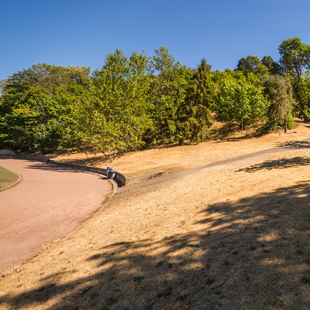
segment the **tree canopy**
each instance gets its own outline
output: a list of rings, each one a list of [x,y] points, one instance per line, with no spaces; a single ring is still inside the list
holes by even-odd
[[[245,58],[241,58],[238,62],[237,66],[236,71],[242,71],[246,76],[251,73],[257,74],[259,75],[263,75],[268,73],[268,68],[263,64],[261,62],[258,57],[249,55]]]
[[[294,37],[283,41],[279,47],[279,52],[281,56],[280,63],[282,64],[283,70],[292,80],[292,83],[295,95],[300,105],[301,111],[305,120],[308,121],[308,116],[307,112],[309,108],[309,103],[304,101],[300,93],[300,84],[304,71],[310,69],[310,45],[305,44],[301,42],[300,38]]]
[[[164,47],[155,50],[151,58],[144,53],[133,52],[128,58],[119,48],[107,55],[101,68],[91,72],[89,67],[58,66],[46,64],[37,64],[17,72],[0,83],[0,147],[6,146],[18,151],[37,152],[55,152],[62,148],[76,148],[85,152],[102,152],[109,157],[129,151],[163,144],[193,142],[198,143],[213,137],[209,130],[214,118],[223,122],[239,124],[241,131],[248,126],[260,120],[268,130],[275,130],[280,126],[285,129],[293,125],[293,115],[301,116],[307,121],[310,117],[310,46],[301,42],[299,38],[291,38],[283,41],[279,47],[280,61],[276,62],[269,56],[264,56],[261,60],[255,56],[249,55],[239,60],[235,70],[227,69],[223,72],[218,70],[212,71],[212,67],[204,57],[194,70],[183,65]]]
[[[263,89],[258,78],[253,73],[249,73],[246,78],[243,74],[239,74],[238,78],[228,74],[222,75],[219,84],[219,90],[215,98],[215,104],[214,109],[219,120],[238,123],[240,127],[242,133],[245,125],[251,124],[257,120],[258,116],[264,115],[268,106],[268,102],[263,95]]]

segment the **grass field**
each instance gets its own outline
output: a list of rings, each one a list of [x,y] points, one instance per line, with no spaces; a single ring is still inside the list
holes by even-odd
[[[310,136],[309,128],[299,126],[296,134],[285,135],[273,134],[257,138],[236,137],[223,141],[213,141],[198,145],[157,149],[131,153],[117,160],[120,167],[128,167],[128,172],[134,173],[132,163],[136,162],[140,171],[150,165],[155,169],[168,163],[174,169],[181,169],[280,145],[291,145],[285,152],[265,155],[202,170],[193,174],[115,194],[105,207],[79,229],[70,235],[45,246],[46,249],[0,279],[0,309],[84,309],[123,310],[127,309],[156,310],[195,310],[206,309],[233,310],[237,309],[278,310],[309,310],[310,300],[310,159],[310,143],[295,143]]]
[[[19,179],[19,176],[11,172],[0,166],[0,190],[8,186],[9,186],[14,183]]]

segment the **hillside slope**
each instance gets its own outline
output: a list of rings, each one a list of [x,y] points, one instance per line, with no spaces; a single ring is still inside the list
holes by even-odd
[[[309,143],[301,143],[284,153],[267,155],[225,165],[201,170],[197,173],[116,194],[101,211],[79,229],[66,237],[46,246],[46,250],[0,279],[0,309],[228,309],[309,309],[310,299],[310,197],[310,174]],[[227,152],[223,146],[222,153]]]
[[[293,141],[305,139],[310,137],[310,125],[299,126],[293,130],[295,133],[284,135],[279,135],[280,132],[268,134],[258,137],[251,136],[251,131],[247,134],[243,134],[238,133],[232,134],[225,138],[208,141],[196,145],[172,146],[163,146],[156,148],[146,150],[127,153],[121,157],[117,157],[111,161],[100,154],[88,154],[88,160],[84,153],[77,153],[60,155],[53,158],[56,161],[73,163],[100,167],[115,166],[117,170],[129,176],[134,175],[151,172],[165,170],[169,173],[203,165],[271,148],[281,146]]]

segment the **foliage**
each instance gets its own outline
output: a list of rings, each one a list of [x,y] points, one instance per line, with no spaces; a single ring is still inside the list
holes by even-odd
[[[301,42],[300,38],[297,37],[285,40],[284,40],[279,47],[279,52],[281,56],[280,63],[282,64],[284,72],[292,79],[292,83],[295,95],[298,102],[305,121],[308,121],[308,116],[307,112],[310,108],[309,103],[304,101],[302,96],[300,92],[300,85],[302,78],[303,73],[306,69],[310,69],[310,45],[307,45]]]
[[[216,90],[215,84],[213,81],[213,75],[210,71],[211,67],[207,65],[204,57],[198,67],[197,71],[189,82],[186,90],[186,94],[185,98],[179,106],[177,114],[177,135],[179,144],[183,144],[186,139],[198,143],[209,138],[208,128],[211,126],[211,108]]]
[[[282,68],[280,64],[273,60],[274,59],[270,56],[264,56],[261,60],[262,65],[263,65],[268,68],[270,74],[275,75],[280,75],[282,72]]]
[[[215,110],[218,120],[238,123],[240,127],[242,133],[245,126],[254,123],[260,115],[264,115],[269,104],[263,95],[263,88],[259,84],[259,80],[253,73],[249,73],[246,78],[241,72],[238,79],[229,74],[222,74],[222,78],[219,82],[219,90],[215,100],[214,110]]]
[[[296,80],[300,80],[304,69],[310,69],[310,46],[302,43],[298,37],[289,39],[284,40],[279,47],[279,52],[281,56],[280,62],[282,65],[285,71],[292,75]]]
[[[212,66],[208,64],[205,58],[206,57],[202,58],[200,63],[199,66],[198,66],[196,71],[201,72],[211,72],[211,70]]]
[[[145,53],[139,54],[135,51],[128,58],[119,49],[107,55],[102,68],[91,73],[88,67],[56,66],[45,64],[37,64],[16,73],[0,83],[0,147],[6,146],[18,151],[39,152],[55,152],[59,149],[75,147],[84,152],[101,152],[110,156],[158,144],[194,142],[198,143],[210,138],[209,128],[212,124],[211,111],[215,113],[217,119],[228,123],[227,129],[239,124],[242,132],[244,127],[253,123],[262,115],[267,115],[269,129],[273,129],[280,125],[290,126],[293,111],[292,86],[298,103],[294,112],[307,120],[310,116],[310,74],[304,70],[310,69],[310,47],[300,42],[299,38],[284,40],[278,49],[281,55],[280,64],[274,61],[269,55],[260,59],[250,55],[239,60],[236,70],[215,71],[211,72],[212,68],[203,57],[195,70],[182,65],[163,47],[156,49],[153,57],[147,57]]]
[[[59,67],[43,64],[37,64],[28,69],[15,73],[4,82],[3,85],[0,109],[1,119],[0,125],[1,133],[0,139],[2,145],[6,145],[18,150],[34,151],[39,150],[45,152],[56,151],[60,144],[62,135],[62,131],[66,124],[66,119],[70,118],[70,113],[73,109],[72,105],[80,95],[84,87],[88,87],[90,81],[88,77],[90,70],[84,67]]]
[[[237,66],[236,71],[242,71],[244,74],[246,76],[251,73],[258,75],[264,75],[268,74],[268,68],[263,64],[261,62],[258,57],[249,55],[245,58],[241,58],[238,62]]]
[[[100,70],[96,70],[93,75],[93,80],[97,95],[97,103],[94,107],[97,117],[97,124],[92,124],[96,129],[95,133],[90,134],[91,137],[96,136],[92,147],[97,148],[101,151],[110,153],[113,152],[122,153],[129,150],[134,150],[144,145],[143,136],[145,132],[151,125],[151,121],[148,113],[149,97],[148,93],[151,75],[147,72],[148,60],[145,54],[141,54],[133,53],[128,60],[118,48],[115,52],[108,55],[105,61],[105,65]]]
[[[262,79],[262,84],[265,88],[265,94],[270,103],[268,111],[268,127],[270,130],[274,130],[284,122],[284,130],[286,133],[288,126],[289,120],[292,119],[292,110],[294,105],[294,101],[292,91],[292,87],[289,80],[281,76],[277,75],[271,75]]]
[[[171,143],[176,141],[176,125],[177,111],[179,107],[183,102],[185,97],[185,91],[188,83],[193,73],[192,71],[184,66],[181,66],[179,62],[176,62],[174,57],[163,47],[159,47],[161,48],[155,51],[155,55],[151,60],[151,70],[152,74],[150,88],[150,96],[151,103],[149,112],[153,123],[151,137],[148,138],[150,143]]]
[[[303,74],[299,84],[299,94],[301,101],[303,104],[303,108],[302,110],[300,105],[298,110],[296,111],[298,116],[300,116],[305,115],[307,119],[310,119],[310,71],[307,71],[303,73]]]

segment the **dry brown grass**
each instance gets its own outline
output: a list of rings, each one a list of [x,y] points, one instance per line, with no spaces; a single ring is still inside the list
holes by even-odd
[[[88,154],[89,158],[83,153],[68,154],[55,157],[55,161],[67,162],[100,167],[115,166],[117,170],[129,176],[131,176],[165,170],[169,173],[203,165],[217,161],[231,158],[274,147],[286,142],[308,138],[310,130],[302,125],[293,130],[298,132],[286,135],[279,135],[279,133],[275,133],[253,138],[251,130],[243,135],[239,132],[231,135],[224,139],[204,142],[197,145],[174,146],[160,147],[152,149],[128,153],[111,161],[104,158],[101,154],[97,154],[94,158],[93,154]]]
[[[308,144],[304,147],[277,154],[267,155],[198,171],[197,173],[116,194],[104,208],[74,233],[47,246],[44,251],[0,280],[0,309],[212,309],[309,309],[310,299],[310,198],[310,169]],[[156,153],[160,165],[173,156],[181,164],[182,152],[184,160],[192,159],[192,163],[183,165],[187,167],[200,161],[205,164],[211,161],[239,155],[274,146],[293,139],[293,135],[281,136],[268,136],[265,145],[262,140],[212,142],[208,144],[181,148],[159,149],[125,155],[131,157],[140,158],[143,167]],[[310,136],[305,130],[298,138]]]

